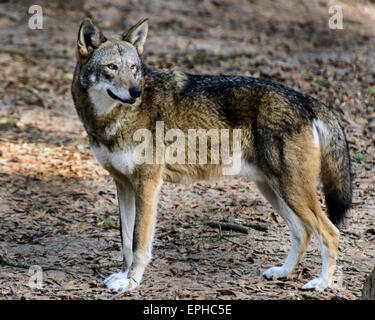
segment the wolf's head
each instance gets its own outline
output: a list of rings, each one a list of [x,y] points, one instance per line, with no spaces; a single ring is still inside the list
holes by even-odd
[[[80,67],[79,76],[78,80],[82,87],[86,89],[97,114],[100,115],[109,112],[116,104],[134,105],[138,100],[142,93],[141,85],[142,71],[142,64],[140,59],[146,38],[148,29],[147,19],[142,20],[118,37],[109,38],[105,37],[98,27],[92,23],[91,19],[85,19],[81,24],[78,35],[77,48],[77,56]]]

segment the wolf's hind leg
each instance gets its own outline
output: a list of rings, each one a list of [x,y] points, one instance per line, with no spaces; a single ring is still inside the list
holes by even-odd
[[[336,261],[338,248],[339,236],[339,231],[327,217],[324,213],[320,211],[321,212],[318,216],[318,227],[315,233],[320,242],[320,246],[322,258],[322,269],[321,273],[319,277],[308,282],[301,288],[306,289],[314,289],[318,291],[323,291],[325,288],[330,286],[332,281],[336,265]]]
[[[291,239],[292,245],[288,255],[283,265],[279,267],[273,267],[265,271],[263,274],[267,279],[278,278],[284,278],[289,276],[293,271],[300,261],[303,254],[309,242],[311,233],[303,224],[299,218],[279,196],[275,192],[266,181],[262,182],[256,182],[258,188],[266,199],[270,202],[275,211],[279,213],[286,222],[291,232]]]
[[[321,291],[330,286],[335,268],[338,245],[338,240],[339,234],[338,230],[323,212],[318,200],[316,186],[312,184],[305,183],[303,180],[296,179],[288,184],[289,188],[284,188],[283,193],[283,200],[279,199],[277,203],[281,206],[279,211],[291,229],[292,237],[292,248],[282,268],[292,267],[292,263],[297,263],[301,257],[312,232],[317,236],[320,242],[322,259],[323,261],[321,275],[317,278],[310,281],[301,288],[306,289],[313,289]],[[266,271],[265,276],[275,273],[275,271]],[[307,237],[304,237],[302,230],[305,230]],[[305,181],[313,181],[313,179],[306,179]],[[293,249],[298,247],[299,250]]]

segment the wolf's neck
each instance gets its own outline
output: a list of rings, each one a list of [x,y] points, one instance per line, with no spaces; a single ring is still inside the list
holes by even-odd
[[[162,69],[155,69],[150,67],[145,64],[142,64],[142,90],[143,88],[142,103],[144,104],[148,104],[156,106],[157,105],[161,105],[166,102],[168,98],[181,91],[185,87],[187,79],[187,74],[183,72],[174,70]]]

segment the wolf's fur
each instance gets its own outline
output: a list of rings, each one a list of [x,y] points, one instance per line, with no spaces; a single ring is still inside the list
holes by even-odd
[[[322,290],[330,284],[335,267],[339,236],[338,226],[351,204],[351,182],[349,153],[344,133],[335,115],[322,103],[308,96],[271,81],[251,77],[198,75],[168,70],[153,70],[143,64],[140,58],[147,33],[147,20],[142,20],[119,38],[106,38],[90,20],[86,18],[81,25],[78,36],[77,63],[72,86],[72,93],[78,114],[88,134],[92,151],[99,162],[112,176],[116,182],[119,202],[124,262],[122,271],[104,280],[108,287],[115,290],[132,289],[139,285],[146,265],[150,261],[153,234],[155,225],[158,191],[163,181],[176,182],[191,182],[199,180],[222,178],[222,164],[136,164],[133,160],[134,149],[137,144],[133,139],[133,134],[139,129],[149,129],[155,136],[155,123],[163,120],[165,131],[176,127],[187,135],[188,129],[241,129],[242,161],[241,174],[251,176],[262,193],[286,222],[291,230],[292,248],[283,266],[270,268],[263,274],[268,278],[288,277],[299,262],[313,232],[320,240],[323,263],[320,277],[307,283],[304,287]],[[321,177],[328,210],[328,217],[322,210],[317,197],[317,182]],[[142,91],[141,96],[134,99],[130,93],[136,89]],[[116,64],[116,70],[108,64]]]

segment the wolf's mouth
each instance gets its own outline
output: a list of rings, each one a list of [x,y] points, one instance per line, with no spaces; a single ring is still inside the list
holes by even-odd
[[[121,98],[116,95],[109,89],[107,89],[107,92],[109,96],[113,99],[118,100],[124,103],[129,104],[134,104],[136,100],[132,98],[129,99],[125,99],[127,100]]]

